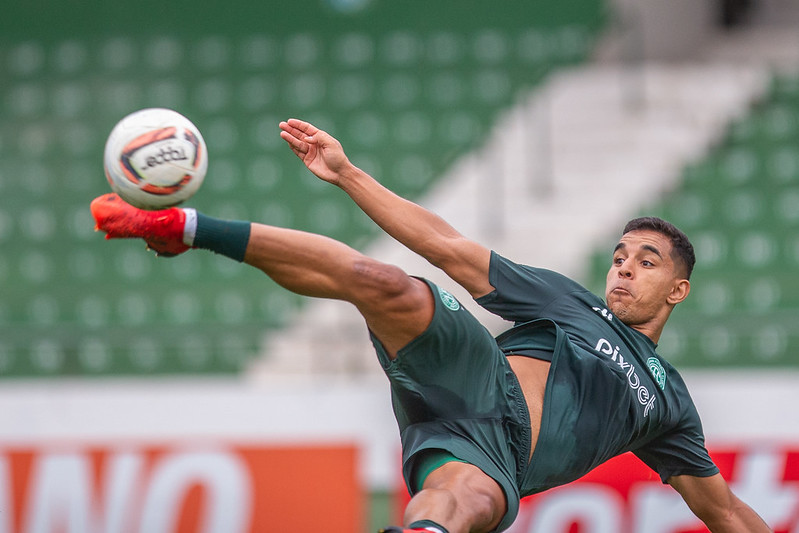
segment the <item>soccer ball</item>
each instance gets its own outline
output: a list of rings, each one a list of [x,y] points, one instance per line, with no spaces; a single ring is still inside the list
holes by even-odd
[[[208,161],[206,146],[201,134],[194,124],[182,115],[169,109],[150,108],[137,111],[121,119],[112,130],[105,145],[104,156],[105,173],[112,190],[128,203],[139,208],[151,210],[167,208],[179,204],[192,196],[199,188],[205,177]]]

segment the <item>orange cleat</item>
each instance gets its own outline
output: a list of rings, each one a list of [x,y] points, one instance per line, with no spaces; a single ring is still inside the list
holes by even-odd
[[[106,239],[123,238],[143,238],[150,249],[154,250],[159,256],[171,257],[183,253],[192,247],[183,244],[183,236],[186,214],[182,209],[174,207],[155,211],[142,210],[132,206],[113,193],[108,193],[94,199],[90,206],[92,214],[96,222],[95,229],[106,233]]]

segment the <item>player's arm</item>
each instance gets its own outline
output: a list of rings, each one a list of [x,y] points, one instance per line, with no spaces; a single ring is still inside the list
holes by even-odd
[[[754,510],[733,494],[727,483],[720,474],[708,477],[699,477],[684,475],[670,477],[667,481],[683,498],[689,507],[705,524],[712,533],[761,533],[772,532],[770,528]]]
[[[439,216],[420,206],[393,193],[348,160],[339,142],[327,133],[306,122],[291,119],[280,124],[281,136],[289,145],[294,152],[317,177],[339,187],[346,192],[365,213],[387,233],[404,245],[444,271],[474,297],[482,296],[494,290],[488,279],[490,250],[479,244],[466,238]]]

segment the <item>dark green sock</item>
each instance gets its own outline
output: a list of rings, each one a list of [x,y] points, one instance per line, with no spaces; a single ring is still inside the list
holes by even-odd
[[[204,215],[197,212],[197,226],[193,246],[197,248],[206,249],[225,256],[240,262],[243,262],[250,235],[250,223],[243,221],[230,221],[218,219]]]
[[[424,528],[431,527],[435,528],[443,533],[448,533],[447,529],[433,521],[429,520],[418,520],[420,521],[415,521],[408,526],[410,528]]]

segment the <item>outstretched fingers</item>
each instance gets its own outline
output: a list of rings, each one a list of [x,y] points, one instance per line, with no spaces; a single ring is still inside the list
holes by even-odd
[[[309,148],[309,145],[307,141],[307,136],[295,128],[292,127],[285,122],[280,122],[280,129],[281,127],[280,137],[287,142],[291,149],[299,156],[308,152]]]
[[[293,152],[302,159],[304,155],[308,152],[309,148],[308,143],[300,141],[293,137],[289,134],[285,132],[280,133],[281,138],[286,141]]]
[[[308,143],[315,141],[314,136],[321,131],[309,123],[295,119],[288,119],[290,120],[280,122],[279,126],[281,130],[281,137],[291,144],[293,144],[292,140],[295,140]]]
[[[312,136],[321,131],[316,127],[309,123],[295,118],[290,118],[285,122],[287,126],[293,129],[298,131],[307,136]]]
[[[329,134],[307,122],[296,119],[290,119],[279,123],[281,138],[286,141],[292,150],[315,175],[321,179],[333,183],[337,183],[340,173],[349,163],[339,142]]]

